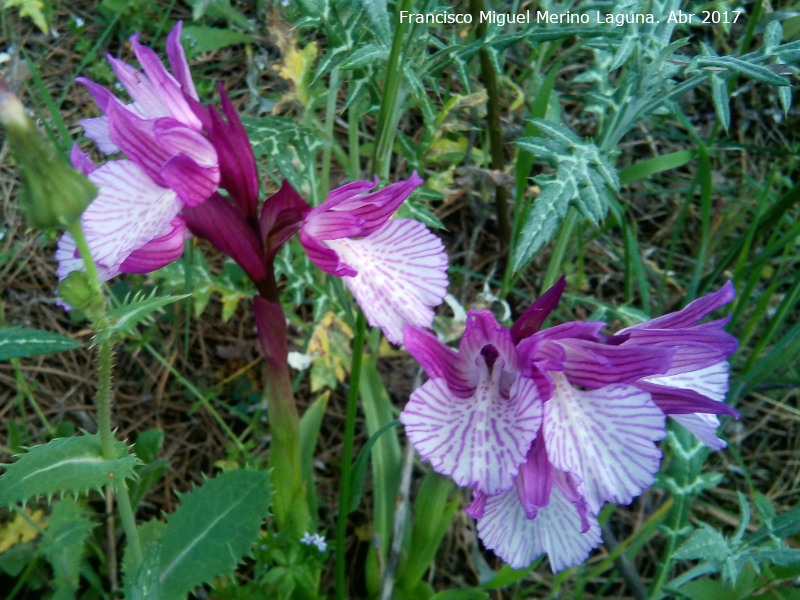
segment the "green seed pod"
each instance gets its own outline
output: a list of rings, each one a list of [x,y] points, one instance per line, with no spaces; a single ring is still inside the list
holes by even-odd
[[[97,194],[97,188],[84,176],[62,160],[52,142],[40,133],[26,114],[23,105],[0,77],[0,124],[5,130],[11,151],[23,175],[23,188],[20,198],[20,208],[29,226],[36,229],[55,227],[65,227],[78,219]]]

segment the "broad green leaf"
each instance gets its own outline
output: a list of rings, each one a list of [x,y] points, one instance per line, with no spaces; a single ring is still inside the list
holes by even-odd
[[[322,422],[331,392],[326,391],[317,398],[314,402],[305,412],[300,421],[300,444],[301,466],[303,477],[303,481],[309,490],[316,490],[313,468],[313,460]],[[317,514],[316,495],[313,491],[307,494],[307,500],[309,504],[309,511],[315,523]]]
[[[188,297],[187,294],[162,297],[156,297],[154,292],[149,296],[138,294],[127,298],[122,306],[111,310],[104,315],[104,326],[99,332],[96,339],[97,344],[106,343],[113,339],[133,334],[137,325],[151,322],[155,314],[163,311],[164,307]]]
[[[94,489],[99,490],[104,485],[134,477],[138,459],[129,453],[129,449],[123,442],[113,440],[110,459],[103,458],[99,435],[84,435],[75,437],[55,439],[46,444],[34,447],[13,463],[6,466],[6,472],[0,479],[0,506],[7,506],[16,503],[23,503],[41,496],[50,497],[55,494],[79,494]]]
[[[369,457],[374,445],[386,431],[399,425],[399,421],[395,420],[386,424],[373,434],[360,452],[353,466],[351,489],[351,500],[348,514],[356,511],[360,505]]]
[[[523,580],[539,566],[540,561],[536,561],[526,569],[518,570],[513,569],[507,565],[503,566],[490,581],[482,586],[485,590],[497,590],[502,589],[517,583]]]
[[[0,328],[0,362],[18,358],[25,358],[71,350],[81,347],[79,343],[67,337],[54,333],[32,329],[14,328]]]
[[[160,600],[181,600],[194,588],[215,578],[232,572],[240,560],[248,553],[258,537],[264,519],[268,516],[271,502],[270,473],[248,469],[237,471],[227,471],[186,495],[180,495],[181,507],[169,517],[161,539],[161,557],[159,573]]]
[[[397,574],[397,585],[406,589],[413,589],[421,580],[433,563],[443,539],[452,522],[459,507],[459,501],[448,502],[452,492],[456,489],[452,481],[429,470],[424,479],[415,503],[415,516],[408,553]]]
[[[643,180],[655,174],[677,168],[689,163],[696,155],[696,150],[683,150],[662,155],[643,161],[637,163],[627,168],[619,174],[620,184],[626,185]]]
[[[53,583],[57,589],[69,588],[74,593],[79,586],[81,560],[83,555],[83,546],[90,533],[96,524],[91,522],[80,506],[71,497],[64,497],[55,506],[49,520],[49,524],[43,536],[41,548],[45,556],[52,566],[54,575]]]
[[[393,532],[394,510],[400,482],[402,457],[397,431],[391,428],[376,441],[372,451],[372,473],[374,485],[374,529],[381,539],[381,552],[385,553],[389,547]],[[375,363],[375,356],[362,365],[361,379],[359,388],[367,424],[367,431],[370,436],[374,435],[382,428],[394,420],[393,407]]]
[[[188,57],[191,58],[204,53],[213,52],[226,47],[238,44],[249,43],[254,39],[249,35],[229,29],[216,28],[208,26],[192,25],[188,25],[183,28],[182,35],[182,40]]]

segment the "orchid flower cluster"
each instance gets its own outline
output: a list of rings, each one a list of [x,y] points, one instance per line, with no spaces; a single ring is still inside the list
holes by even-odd
[[[458,353],[424,330],[432,326],[434,310],[447,294],[447,260],[442,242],[420,222],[390,218],[422,181],[417,174],[376,192],[377,180],[355,182],[333,191],[323,205],[313,208],[288,184],[260,203],[258,171],[247,133],[229,98],[220,87],[221,111],[200,104],[180,40],[180,23],[168,37],[167,52],[172,72],[135,35],[130,42],[144,72],[110,56],[111,65],[133,102],[127,104],[99,85],[81,78],[105,115],[82,121],[86,135],[107,156],[126,155],[98,166],[75,146],[71,161],[100,191],[81,219],[103,281],[122,273],[149,273],[179,258],[189,235],[205,238],[240,265],[258,289],[253,311],[269,368],[287,371],[286,327],[274,272],[274,258],[282,246],[296,234],[312,262],[327,273],[344,278],[372,326],[380,327],[390,342],[405,345],[431,378],[414,392],[400,419],[423,460],[475,494],[468,512],[478,520],[478,531],[486,546],[517,569],[546,554],[556,572],[579,563],[602,541],[597,516],[605,503],[628,503],[653,484],[662,456],[657,444],[666,434],[666,416],[672,417],[714,450],[725,446],[715,433],[719,414],[737,414],[722,402],[727,391],[728,359],[737,349],[737,341],[723,330],[728,320],[700,321],[734,299],[731,283],[680,311],[607,335],[601,322],[574,322],[541,329],[565,291],[563,279],[507,330],[487,311],[470,311]],[[59,279],[84,266],[73,238],[65,233],[57,251]]]
[[[499,325],[490,311],[470,312],[458,353],[439,342],[434,335],[408,326],[404,336],[408,350],[424,368],[431,379],[414,392],[400,419],[417,451],[438,473],[449,476],[460,486],[473,488],[474,500],[467,512],[478,520],[478,532],[484,543],[513,568],[525,568],[546,553],[555,572],[580,564],[602,541],[597,516],[605,503],[629,503],[654,483],[662,455],[656,443],[666,437],[665,416],[672,417],[713,450],[726,446],[715,434],[719,414],[739,415],[723,403],[728,384],[728,358],[735,353],[738,341],[723,330],[729,319],[699,322],[734,299],[732,283],[681,310],[606,336],[603,322],[570,322],[544,330],[540,328],[559,301],[566,283],[563,279],[522,315],[510,330]]]
[[[405,324],[428,328],[433,322],[433,310],[447,294],[447,260],[442,242],[420,222],[404,219],[388,220],[423,181],[415,172],[410,179],[371,193],[379,180],[355,182],[333,191],[325,203],[314,209],[287,183],[259,208],[259,179],[255,160],[246,130],[224,90],[220,87],[222,113],[200,104],[180,39],[182,26],[179,22],[166,40],[171,74],[153,51],[140,43],[138,33],[129,40],[144,72],[109,55],[111,66],[133,102],[128,105],[101,86],[83,77],[77,80],[88,88],[104,116],[82,120],[86,136],[107,156],[122,152],[127,157],[97,166],[75,145],[71,157],[74,165],[99,188],[99,195],[81,217],[88,242],[103,281],[122,273],[150,273],[181,257],[185,240],[193,234],[207,239],[241,266],[255,284],[262,299],[278,303],[273,264],[278,250],[297,232],[311,260],[325,272],[344,278],[364,311],[370,325],[382,328],[390,341],[400,344]],[[56,254],[60,281],[84,265],[71,234],[64,234]]]

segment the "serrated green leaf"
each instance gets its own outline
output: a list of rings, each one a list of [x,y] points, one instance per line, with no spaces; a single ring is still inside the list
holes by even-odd
[[[381,42],[388,45],[388,40],[392,39],[392,31],[388,9],[386,0],[360,0],[361,3],[371,22],[376,38]]]
[[[127,299],[123,305],[108,312],[104,316],[104,326],[98,333],[96,340],[97,344],[107,343],[113,339],[132,334],[137,325],[150,322],[155,314],[163,311],[164,307],[188,297],[188,294],[162,297],[155,296],[155,290],[149,297],[137,295]]]
[[[131,586],[130,591],[126,596],[127,600],[161,600],[159,577],[162,551],[160,543],[150,543],[145,546],[142,562],[135,583]]]
[[[692,534],[689,538],[675,553],[675,558],[687,560],[704,559],[711,557],[715,557],[721,559],[731,554],[731,550],[725,537],[718,531],[705,524],[701,524],[701,527]]]
[[[80,566],[83,553],[83,545],[96,524],[91,522],[78,504],[71,497],[64,497],[55,506],[42,539],[41,549],[53,568],[54,578],[53,582],[58,589],[68,588],[73,592],[78,589],[80,576]]]
[[[514,270],[518,271],[547,243],[554,237],[559,225],[565,216],[569,204],[560,199],[561,185],[554,182],[542,187],[542,193],[535,199],[533,206],[526,219],[514,257]]]
[[[71,350],[81,347],[79,343],[72,339],[58,334],[33,329],[15,328],[0,328],[0,362],[18,358],[25,358]]]
[[[155,589],[155,594],[148,592],[149,596],[137,596],[142,600],[158,600],[157,594],[158,575],[160,564],[160,539],[167,524],[162,521],[153,519],[137,527],[140,543],[143,550],[143,556],[142,561],[137,572],[131,572],[131,565],[133,558],[130,548],[126,547],[122,562],[122,569],[124,585],[126,592],[124,597],[128,600],[132,600],[137,592],[147,591],[138,589],[144,580],[145,586],[151,590]],[[148,558],[149,546],[156,546],[158,559],[155,563],[147,561],[154,558]],[[155,582],[151,581],[155,573]]]
[[[389,52],[388,48],[382,45],[374,44],[367,44],[351,53],[349,57],[341,62],[337,67],[341,70],[352,70],[370,65],[374,66],[379,65],[389,59]]]
[[[705,56],[696,58],[696,65],[700,68],[706,68],[725,69],[773,86],[789,86],[791,81],[777,74],[765,66],[755,64],[743,59],[731,56],[717,57],[707,57]]]
[[[183,44],[186,49],[187,57],[191,58],[207,52],[214,52],[222,48],[234,45],[253,42],[253,38],[247,34],[229,29],[216,28],[208,26],[192,25],[188,25],[183,28],[182,35],[182,40]]]
[[[24,503],[33,498],[58,494],[78,494],[94,489],[99,489],[106,484],[134,477],[138,459],[129,453],[129,449],[123,442],[113,440],[110,459],[103,458],[99,435],[84,435],[75,437],[55,439],[46,444],[34,447],[11,464],[6,466],[6,472],[0,479],[0,506],[8,506],[15,503]]]
[[[188,494],[180,496],[182,506],[169,518],[161,539],[160,586],[160,600],[176,600],[185,598],[186,594],[197,586],[211,581],[216,577],[232,572],[240,560],[250,549],[258,537],[263,520],[268,516],[271,501],[270,472],[247,470],[225,472]]]
[[[712,91],[712,95],[717,116],[720,122],[726,131],[730,128],[730,111],[728,89],[727,83],[723,77],[717,74],[711,76]]]
[[[518,146],[538,159],[545,161],[557,169],[555,176],[534,178],[540,185],[542,192],[534,202],[533,208],[528,214],[515,250],[514,259],[514,270],[518,272],[554,236],[570,205],[575,205],[593,224],[599,224],[608,212],[611,201],[608,188],[619,189],[620,183],[618,172],[598,146],[591,141],[583,141],[565,127],[542,119],[532,119],[531,123],[539,130],[542,136],[534,138],[522,138],[516,142]]]

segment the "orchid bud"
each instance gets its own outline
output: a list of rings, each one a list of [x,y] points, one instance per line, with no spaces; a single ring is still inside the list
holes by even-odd
[[[23,187],[20,199],[20,208],[29,226],[38,229],[54,227],[65,227],[78,219],[97,194],[97,188],[84,176],[65,163],[60,157],[53,143],[41,134],[27,115],[21,102],[11,91],[4,81],[0,78],[0,124],[4,128],[12,152],[23,175]]]
[[[95,291],[92,286],[88,274],[84,271],[73,271],[58,285],[58,294],[61,300],[71,308],[80,310],[90,317],[103,312],[105,308],[104,298]]]

